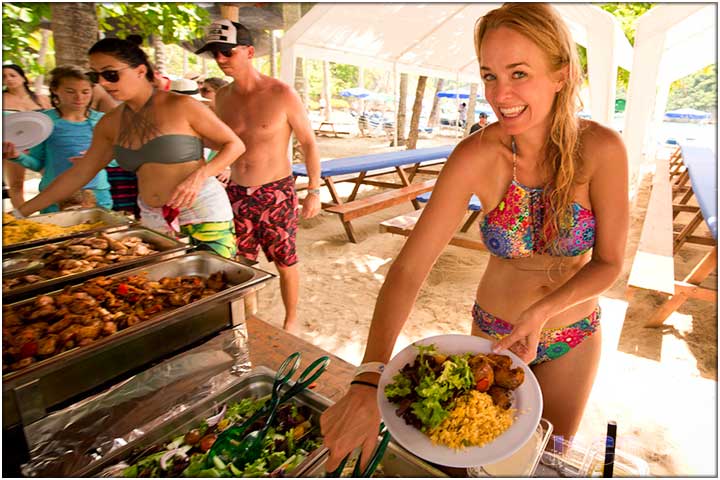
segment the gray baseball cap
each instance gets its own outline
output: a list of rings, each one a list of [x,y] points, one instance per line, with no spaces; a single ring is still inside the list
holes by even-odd
[[[234,47],[239,45],[248,46],[253,46],[253,40],[249,30],[241,24],[225,19],[213,22],[209,27],[207,35],[205,40],[205,44],[198,50],[194,53],[200,54],[209,50],[214,46],[227,47]]]

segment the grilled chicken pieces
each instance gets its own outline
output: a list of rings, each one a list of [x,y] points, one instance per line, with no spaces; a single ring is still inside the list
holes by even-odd
[[[224,272],[217,272],[208,278],[193,276],[169,277],[153,282],[141,275],[108,278],[96,277],[80,285],[69,287],[55,294],[38,296],[32,301],[3,307],[3,373],[19,370],[39,360],[45,359],[78,346],[86,345],[150,318],[160,312],[182,306],[216,293],[226,287],[227,279]]]
[[[486,392],[492,397],[494,403],[501,408],[508,409],[512,403],[512,391],[519,387],[524,382],[524,371],[521,367],[512,368],[512,359],[508,356],[504,355],[492,354],[486,355],[482,354],[478,354],[468,360],[468,363],[474,375],[477,391]]]

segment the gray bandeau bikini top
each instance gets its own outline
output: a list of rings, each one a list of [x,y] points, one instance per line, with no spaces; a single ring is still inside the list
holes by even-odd
[[[117,145],[113,146],[114,153],[116,161],[123,169],[134,172],[145,163],[155,163],[170,164],[190,162],[203,158],[203,145],[201,139],[192,135],[180,134],[168,134],[153,138],[138,149],[131,149]]]

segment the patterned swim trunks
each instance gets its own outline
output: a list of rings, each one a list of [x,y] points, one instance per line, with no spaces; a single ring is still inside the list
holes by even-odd
[[[293,175],[256,187],[244,187],[230,181],[226,190],[233,210],[238,254],[253,261],[257,259],[260,246],[268,259],[280,267],[288,267],[297,263],[296,244],[298,199],[295,191]]]
[[[536,358],[529,365],[535,365],[558,358],[567,353],[596,331],[600,325],[601,310],[599,305],[591,314],[568,326],[545,329],[541,329]],[[512,332],[513,325],[485,311],[475,302],[472,313],[474,322],[482,332],[496,339],[501,339]]]

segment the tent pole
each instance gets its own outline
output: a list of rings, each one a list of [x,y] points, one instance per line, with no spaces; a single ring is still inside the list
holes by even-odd
[[[457,139],[459,135],[460,119],[459,111],[460,99],[460,89],[459,76],[459,72],[456,72],[456,121],[455,138]]]
[[[398,97],[399,95],[398,89],[397,74],[397,63],[393,63],[393,99],[395,115],[395,128],[393,128],[393,145],[396,146],[398,145],[398,124],[397,126],[399,111]]]

